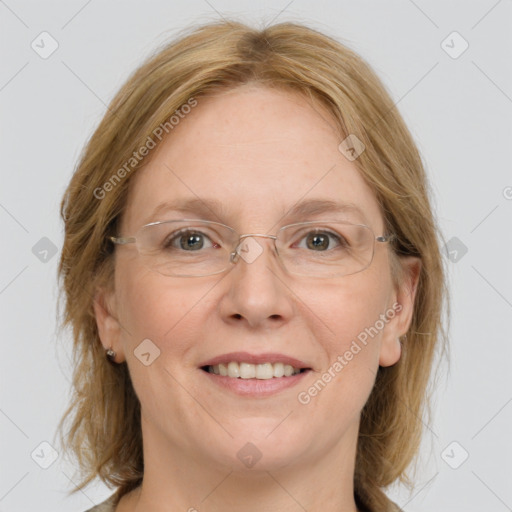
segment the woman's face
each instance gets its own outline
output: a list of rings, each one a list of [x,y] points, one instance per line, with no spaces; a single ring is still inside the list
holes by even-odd
[[[288,274],[279,264],[271,238],[254,238],[248,246],[254,258],[242,258],[226,273],[204,277],[168,277],[144,267],[134,244],[116,247],[115,292],[103,298],[106,310],[95,305],[101,340],[117,352],[116,362],[126,361],[141,404],[145,454],[154,442],[160,451],[182,455],[199,463],[241,469],[253,467],[268,470],[313,462],[323,456],[347,461],[354,455],[361,409],[370,394],[379,365],[393,365],[401,355],[397,337],[407,332],[415,292],[396,290],[392,284],[388,244],[376,243],[372,265],[355,274],[325,279]],[[186,218],[211,220],[231,226],[238,233],[275,234],[281,226],[304,221],[330,219],[334,213],[290,217],[287,213],[299,203],[315,199],[355,204],[361,212],[348,210],[334,216],[369,225],[377,237],[385,232],[377,201],[356,168],[339,150],[340,141],[327,111],[310,105],[301,95],[247,85],[213,97],[198,99],[198,105],[173,129],[146,166],[134,177],[119,234],[128,237],[149,222]],[[218,361],[240,363],[287,363],[306,370],[295,376],[245,379],[207,373],[204,366]],[[153,213],[160,204],[197,199],[205,211],[181,211],[163,208]],[[268,364],[257,371],[266,372]],[[271,371],[281,372],[275,364]]]

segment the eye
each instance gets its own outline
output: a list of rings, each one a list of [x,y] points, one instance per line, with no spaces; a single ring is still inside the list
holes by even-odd
[[[334,240],[337,246],[342,248],[349,247],[349,244],[344,237],[336,233],[327,230],[317,229],[309,232],[300,239],[306,241],[306,247],[302,246],[301,248],[306,248],[316,252],[323,252],[329,249],[333,249],[331,240]]]
[[[187,251],[196,252],[205,247],[205,243],[209,242],[211,245],[208,247],[219,247],[219,245],[212,242],[210,238],[205,234],[199,231],[186,229],[171,233],[168,237],[166,237],[162,245],[163,249],[177,249]]]

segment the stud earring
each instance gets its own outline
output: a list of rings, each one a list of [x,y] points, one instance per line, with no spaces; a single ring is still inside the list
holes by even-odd
[[[115,359],[116,353],[112,348],[110,348],[106,350],[106,356],[109,361],[113,363],[115,363]]]

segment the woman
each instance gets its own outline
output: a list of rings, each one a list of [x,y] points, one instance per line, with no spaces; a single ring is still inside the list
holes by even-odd
[[[446,292],[445,277],[425,172],[410,134],[380,81],[361,58],[333,39],[298,24],[284,23],[258,31],[239,23],[223,22],[204,26],[169,44],[139,68],[117,94],[86,148],[61,204],[66,233],[60,268],[66,303],[65,323],[73,328],[75,353],[74,398],[61,423],[62,442],[77,457],[82,474],[79,490],[98,477],[118,492],[91,511],[248,510],[302,510],[385,511],[398,510],[383,490],[397,479],[407,483],[406,470],[418,450],[428,384],[435,353],[445,337],[441,319]]]

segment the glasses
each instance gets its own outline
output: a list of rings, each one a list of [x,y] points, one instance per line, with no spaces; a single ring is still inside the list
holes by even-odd
[[[238,234],[232,227],[212,221],[188,219],[155,222],[142,226],[133,237],[108,237],[113,243],[122,245],[135,243],[139,254],[146,267],[165,276],[188,277],[210,276],[224,272],[233,267],[241,258],[251,264],[264,250],[254,238],[258,237],[271,238],[275,243],[275,251],[284,269],[292,274],[311,277],[338,277],[357,273],[369,267],[373,259],[375,242],[386,243],[394,239],[396,235],[376,236],[369,226],[341,221],[318,221],[295,223],[280,228],[276,235],[256,234]]]

